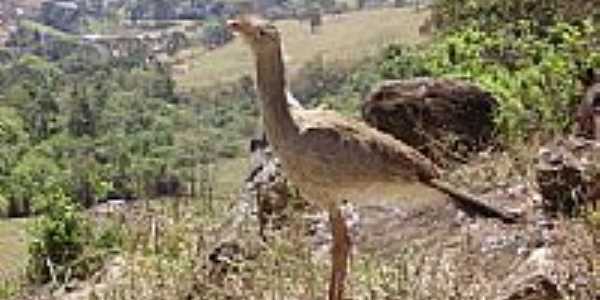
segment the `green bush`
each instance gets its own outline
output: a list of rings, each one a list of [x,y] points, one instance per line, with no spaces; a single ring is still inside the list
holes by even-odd
[[[434,23],[443,31],[431,44],[414,49],[393,45],[386,48],[378,72],[385,78],[407,78],[419,76],[462,78],[472,81],[493,93],[500,103],[496,118],[498,132],[508,141],[523,140],[535,133],[551,135],[566,132],[573,121],[574,108],[580,100],[581,94],[579,79],[586,69],[600,67],[600,45],[599,40],[600,0],[439,0],[432,6]]]
[[[507,24],[498,29],[487,31],[478,26],[467,26],[445,34],[426,49],[407,49],[393,45],[387,48],[379,69],[383,78],[403,78],[417,76],[427,76],[463,78],[473,81],[494,94],[500,102],[500,107],[497,113],[497,122],[499,133],[508,140],[522,140],[534,132],[552,134],[564,132],[572,122],[574,107],[579,102],[578,78],[587,67],[600,67],[600,56],[593,38],[598,34],[598,29],[589,20],[573,25],[561,22],[546,27],[542,35],[536,30],[539,24],[532,20],[523,20],[512,24]]]
[[[31,151],[26,154],[22,158],[12,171],[6,182],[7,197],[11,201],[9,215],[14,216],[25,216],[31,213],[36,213],[43,212],[51,206],[52,197],[48,197],[48,193],[57,188],[65,185],[65,178],[56,163],[46,156],[36,151]]]
[[[223,20],[210,20],[203,25],[202,29],[201,40],[204,45],[209,48],[222,46],[228,42],[233,39],[232,33],[227,29]]]
[[[180,120],[178,114],[192,110],[179,103],[174,91],[174,82],[165,68],[153,65],[142,65],[134,58],[130,63],[120,60],[99,61],[92,63],[87,62],[84,57],[72,56],[63,61],[51,62],[39,57],[26,55],[0,68],[0,190],[6,201],[3,209],[11,215],[26,215],[30,213],[43,213],[41,199],[48,199],[47,186],[58,186],[74,201],[85,206],[90,206],[109,196],[127,198],[142,197],[136,194],[148,189],[154,182],[154,176],[162,165],[176,161],[176,134],[198,126],[198,120],[191,118]],[[133,164],[138,161],[145,165]]]
[[[34,223],[31,229],[32,240],[29,245],[29,261],[27,269],[28,278],[32,281],[38,283],[52,282],[57,283],[64,283],[76,278],[85,279],[99,269],[104,259],[123,243],[123,234],[120,226],[109,221],[97,222],[93,226],[80,210],[78,205],[68,198],[59,188],[47,193],[46,201],[49,205],[42,216]]]
[[[510,23],[521,20],[536,20],[537,28],[542,30],[546,27],[562,21],[567,22],[576,22],[589,17],[600,19],[600,0],[595,0],[437,0],[433,6],[433,16],[434,24],[439,28],[443,29],[459,27],[469,24],[476,24],[486,30],[493,30],[501,28]]]
[[[351,66],[346,66],[338,62],[325,61],[322,56],[317,56],[312,60],[303,65],[291,85],[293,94],[304,103],[310,106],[318,103],[318,99],[331,93],[336,92],[346,84],[348,77],[353,71]]]
[[[75,205],[65,195],[62,191],[56,190],[53,194],[49,194],[47,201],[52,204],[47,208],[46,214],[39,219],[35,224],[32,231],[33,240],[30,244],[29,248],[30,260],[28,266],[28,276],[33,282],[44,283],[49,281],[64,280],[64,276],[71,272],[72,263],[82,254],[86,238],[89,235],[90,229],[79,214]]]

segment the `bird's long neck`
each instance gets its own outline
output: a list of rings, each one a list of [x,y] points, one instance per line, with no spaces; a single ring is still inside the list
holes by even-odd
[[[269,142],[277,149],[285,145],[284,141],[294,137],[298,132],[298,127],[294,122],[291,115],[287,101],[286,89],[285,70],[283,61],[281,47],[272,53],[262,53],[256,56],[257,74],[257,87],[261,100],[264,126]]]

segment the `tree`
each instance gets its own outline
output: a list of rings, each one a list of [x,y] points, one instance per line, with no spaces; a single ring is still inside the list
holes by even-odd
[[[0,106],[0,214],[16,214],[17,203],[11,202],[14,200],[9,197],[9,189],[10,191],[9,179],[13,170],[25,152],[28,146],[28,136],[25,130],[23,122],[15,109],[8,107],[4,107]]]
[[[8,178],[7,183],[7,196],[9,200],[9,209],[8,213],[10,217],[26,216],[32,213],[43,211],[48,205],[46,196],[48,191],[54,189],[55,187],[64,185],[64,178],[57,164],[47,156],[34,149],[25,154],[15,167]]]
[[[217,20],[213,19],[206,22],[202,30],[202,35],[201,39],[204,45],[210,48],[218,47],[223,45],[233,39],[232,33],[228,30],[226,28],[223,20]]]
[[[28,145],[28,135],[24,127],[23,121],[20,117],[15,109],[8,107],[4,107],[0,106],[0,178],[4,177],[9,175],[11,171],[18,162],[20,158],[24,153]]]

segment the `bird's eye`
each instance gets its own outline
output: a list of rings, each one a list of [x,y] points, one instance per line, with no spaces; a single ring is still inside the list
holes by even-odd
[[[257,34],[258,34],[258,37],[264,37],[266,34],[265,30],[261,29],[260,29]]]

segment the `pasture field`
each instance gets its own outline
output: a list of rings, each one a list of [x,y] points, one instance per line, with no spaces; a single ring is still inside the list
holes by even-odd
[[[309,61],[319,56],[325,61],[334,61],[342,63],[352,63],[375,53],[381,48],[382,44],[400,41],[407,44],[414,44],[426,40],[427,36],[420,36],[418,28],[428,18],[429,12],[425,11],[416,12],[413,8],[407,8],[395,9],[388,8],[382,9],[353,12],[336,16],[325,16],[323,25],[316,34],[310,35],[308,23],[295,20],[287,20],[275,22],[283,34],[285,57],[289,72],[292,73]],[[175,72],[175,79],[180,89],[189,91],[195,87],[205,87],[228,82],[253,73],[253,62],[248,49],[238,38],[231,43],[212,51],[207,51],[201,48],[194,48],[181,52],[175,59],[176,63],[175,68],[184,69],[180,72]]]
[[[28,237],[27,228],[31,221],[28,219],[0,219],[0,280],[8,278],[19,274],[25,266],[27,259],[27,245]]]

